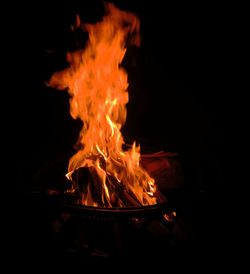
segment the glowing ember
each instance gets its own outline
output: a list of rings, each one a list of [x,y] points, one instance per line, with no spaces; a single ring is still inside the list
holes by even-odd
[[[120,131],[126,120],[126,105],[128,101],[128,91],[127,72],[120,65],[126,52],[126,40],[138,46],[140,42],[139,31],[139,19],[133,14],[118,10],[113,4],[109,3],[105,5],[107,12],[102,21],[95,24],[82,24],[77,16],[77,27],[81,27],[89,32],[89,38],[86,49],[67,54],[67,60],[70,66],[63,71],[57,72],[52,76],[48,85],[62,90],[67,88],[70,95],[70,113],[74,119],[79,118],[83,121],[83,126],[80,132],[78,142],[80,148],[74,156],[70,159],[68,169],[67,178],[72,181],[72,191],[79,192],[82,205],[111,207],[115,206],[148,205],[157,204],[158,200],[155,182],[139,164],[140,158],[140,148],[135,143],[127,150],[123,149],[124,141]],[[80,175],[81,169],[86,176],[82,180]]]

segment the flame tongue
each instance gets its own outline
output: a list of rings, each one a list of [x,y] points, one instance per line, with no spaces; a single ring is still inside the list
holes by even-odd
[[[67,57],[70,67],[63,71],[57,72],[51,77],[49,85],[60,89],[67,88],[70,95],[70,112],[73,119],[80,118],[83,122],[83,126],[80,132],[78,141],[80,148],[76,154],[69,161],[67,178],[73,181],[72,187],[79,190],[79,179],[74,181],[73,174],[82,168],[87,169],[89,173],[88,180],[81,191],[81,201],[82,205],[101,206],[125,206],[129,204],[138,205],[148,205],[156,203],[154,181],[139,164],[140,158],[140,150],[134,143],[130,149],[125,151],[122,147],[124,143],[120,130],[126,119],[126,105],[128,101],[128,95],[127,91],[128,85],[126,72],[120,65],[126,52],[125,43],[129,36],[131,42],[138,46],[140,41],[139,36],[139,20],[135,15],[119,10],[110,3],[106,5],[108,15],[104,16],[102,21],[93,25],[87,24],[81,25],[89,34],[89,40],[85,49],[72,53],[68,53]],[[79,28],[80,24],[78,17],[77,25]]]

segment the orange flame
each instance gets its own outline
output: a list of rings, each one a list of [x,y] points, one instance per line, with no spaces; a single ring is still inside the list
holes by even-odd
[[[117,191],[117,186],[131,194],[139,205],[151,205],[157,203],[155,195],[156,188],[154,180],[148,174],[139,164],[140,158],[140,148],[133,144],[129,150],[123,150],[124,141],[120,131],[126,120],[126,105],[128,101],[128,89],[127,73],[120,65],[126,52],[126,44],[128,40],[139,47],[140,41],[139,31],[140,21],[134,14],[118,10],[113,4],[109,3],[105,5],[107,12],[102,21],[95,24],[81,24],[78,15],[76,27],[81,27],[89,32],[89,40],[85,49],[67,54],[67,61],[71,66],[63,71],[54,73],[50,79],[49,86],[59,89],[67,89],[70,96],[70,112],[73,119],[80,118],[83,122],[83,126],[80,132],[78,142],[80,148],[74,156],[70,159],[68,169],[67,178],[73,181],[72,174],[81,167],[88,168],[95,181],[101,189],[100,200],[94,197],[91,183],[86,184],[86,189],[82,192],[81,201],[82,205],[114,207],[114,194],[119,201],[118,206],[125,206]],[[73,188],[78,187],[73,183]]]

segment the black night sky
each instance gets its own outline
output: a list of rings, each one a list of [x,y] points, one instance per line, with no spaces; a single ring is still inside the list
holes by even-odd
[[[226,74],[224,70],[227,52],[225,40],[228,30],[227,26],[229,23],[223,15],[225,7],[199,3],[194,5],[189,3],[182,4],[177,2],[173,4],[163,1],[113,1],[116,5],[122,9],[136,13],[140,19],[142,43],[140,48],[129,47],[123,65],[128,73],[129,89],[128,118],[122,133],[130,139],[143,140],[156,143],[165,151],[178,152],[186,170],[186,189],[208,192],[211,197],[212,208],[217,207],[224,188],[224,128],[227,117],[227,91],[224,85]],[[33,179],[38,168],[49,160],[71,152],[76,141],[81,124],[70,117],[67,92],[46,87],[45,83],[53,73],[66,67],[66,53],[84,47],[87,38],[86,34],[70,31],[70,25],[74,24],[76,14],[80,15],[81,21],[93,23],[101,19],[104,13],[103,1],[80,1],[75,5],[62,0],[59,6],[44,3],[21,5],[13,14],[13,36],[15,41],[13,45],[18,62],[16,70],[11,73],[17,74],[17,108],[18,112],[17,121],[21,128],[18,132],[18,150],[19,156],[16,162],[16,192],[22,194],[32,188]],[[211,217],[210,206],[206,205],[205,214]]]

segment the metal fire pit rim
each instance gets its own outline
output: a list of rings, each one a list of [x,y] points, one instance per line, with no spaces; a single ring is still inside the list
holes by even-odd
[[[50,197],[50,203],[55,207],[64,211],[65,212],[82,216],[101,217],[137,217],[161,215],[167,213],[171,213],[176,210],[174,210],[174,206],[168,202],[155,204],[156,205],[150,205],[138,207],[114,207],[110,208],[106,207],[98,207],[78,205],[62,201],[57,200]]]
[[[39,195],[41,200],[44,202],[45,201],[52,207],[62,210],[66,213],[70,213],[76,215],[84,216],[101,217],[99,216],[108,217],[140,217],[152,215],[161,215],[165,213],[171,213],[175,211],[175,207],[172,203],[168,202],[160,203],[154,205],[150,205],[137,207],[99,207],[79,205],[65,200],[61,197],[52,196],[46,195]]]
[[[54,209],[60,212],[68,213],[72,215],[83,217],[91,217],[116,218],[125,218],[157,216],[161,216],[164,214],[168,214],[176,212],[177,207],[175,203],[167,201],[163,203],[158,203],[154,205],[150,205],[137,207],[103,207],[85,206],[74,203],[75,202],[65,200],[65,197],[54,195],[49,195],[42,191],[32,191],[29,196],[33,199],[31,200],[38,202],[41,206],[50,209],[48,210]]]

